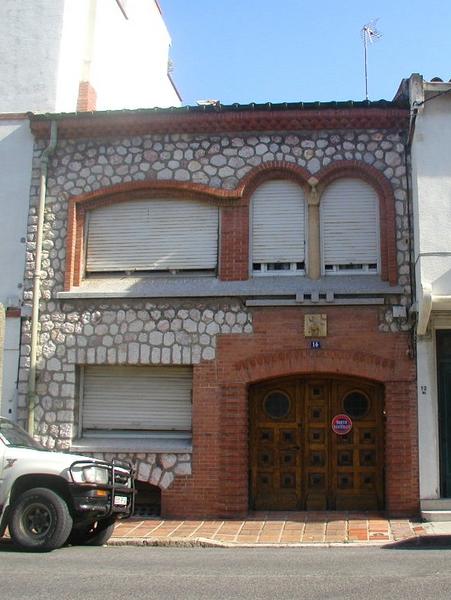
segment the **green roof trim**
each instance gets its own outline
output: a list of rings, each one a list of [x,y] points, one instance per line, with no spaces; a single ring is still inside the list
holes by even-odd
[[[253,112],[302,110],[333,110],[360,109],[364,108],[371,109],[408,108],[408,103],[403,98],[393,101],[383,100],[375,101],[356,101],[350,100],[346,101],[310,102],[289,102],[275,103],[271,102],[261,103],[252,102],[247,104],[234,103],[229,105],[224,105],[220,103],[213,105],[198,105],[194,106],[188,105],[182,107],[125,109],[88,112],[56,113],[28,113],[29,118],[34,121],[45,121],[50,119],[55,120],[74,117],[83,115],[85,117],[91,115],[96,117],[122,115],[160,115],[208,113]]]

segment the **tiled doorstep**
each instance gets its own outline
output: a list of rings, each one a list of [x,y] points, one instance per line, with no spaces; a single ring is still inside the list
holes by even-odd
[[[430,523],[419,523],[405,519],[388,519],[378,514],[334,513],[297,513],[251,513],[246,520],[166,520],[155,518],[141,520],[133,519],[118,523],[110,543],[116,544],[129,543],[139,543],[165,545],[281,545],[318,544],[360,544],[377,545],[404,540],[439,532],[432,528]]]

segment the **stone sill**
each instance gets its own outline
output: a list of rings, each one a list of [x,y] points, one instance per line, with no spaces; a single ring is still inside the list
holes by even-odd
[[[91,437],[74,440],[71,445],[71,451],[82,452],[108,452],[135,453],[139,454],[146,453],[192,453],[192,443],[190,439],[175,439],[129,438],[100,438]]]
[[[120,298],[170,298],[233,297],[292,296],[325,293],[344,295],[398,295],[404,293],[401,286],[391,286],[388,282],[382,281],[378,275],[336,275],[324,277],[318,280],[312,280],[303,276],[275,276],[255,277],[245,281],[222,281],[217,278],[196,277],[174,278],[133,277],[113,278],[91,278],[83,281],[81,285],[70,290],[56,293],[59,299]]]

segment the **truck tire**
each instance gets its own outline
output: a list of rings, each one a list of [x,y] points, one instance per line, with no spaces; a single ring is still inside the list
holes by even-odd
[[[13,505],[8,525],[12,541],[23,550],[43,552],[59,548],[65,543],[72,528],[73,521],[66,503],[58,494],[47,488],[33,488],[21,494]]]
[[[75,545],[102,546],[110,539],[115,527],[115,522],[110,519],[104,519],[90,524],[76,527],[73,528],[68,540],[68,544]]]

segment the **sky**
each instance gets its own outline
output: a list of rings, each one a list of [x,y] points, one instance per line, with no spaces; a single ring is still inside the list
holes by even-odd
[[[194,105],[198,99],[215,99],[224,103],[360,100],[365,99],[364,56],[361,28],[378,17],[376,26],[382,37],[368,48],[368,88],[370,100],[392,99],[402,79],[415,72],[421,74],[427,79],[438,76],[447,82],[451,77],[451,2],[446,0],[263,0],[159,0],[172,41],[170,56],[174,66],[172,76],[179,91],[184,105]]]

